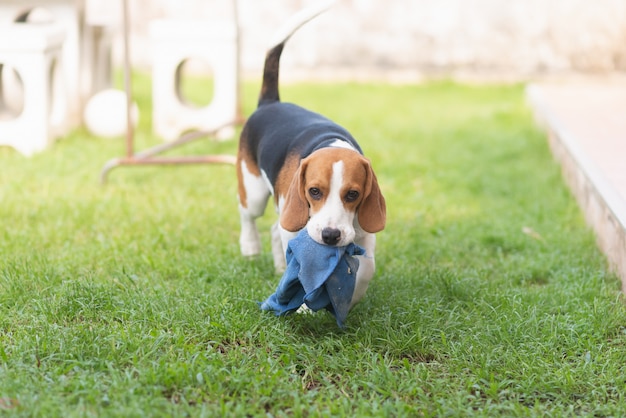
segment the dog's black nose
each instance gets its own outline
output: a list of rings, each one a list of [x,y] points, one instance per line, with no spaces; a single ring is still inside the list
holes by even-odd
[[[329,245],[333,245],[337,244],[341,236],[341,231],[337,229],[333,228],[324,228],[322,231],[322,239],[325,244]]]

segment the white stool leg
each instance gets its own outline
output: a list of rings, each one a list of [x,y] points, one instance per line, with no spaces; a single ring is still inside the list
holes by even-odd
[[[0,120],[0,145],[9,145],[27,156],[46,148],[56,136],[64,133],[64,121],[65,111],[64,88],[55,84],[60,82],[55,73],[61,64],[61,48],[64,37],[63,29],[52,25],[39,25],[17,24],[7,26],[0,29],[0,52],[0,63],[15,70],[21,80],[23,88],[23,105],[20,113],[10,115]]]

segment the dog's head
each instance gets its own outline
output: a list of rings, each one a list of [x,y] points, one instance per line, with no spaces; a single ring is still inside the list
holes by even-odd
[[[368,160],[356,151],[342,148],[324,148],[316,151],[301,161],[300,165],[293,178],[281,208],[280,223],[284,229],[294,232],[306,226],[309,234],[316,242],[328,245],[344,246],[354,241],[356,224],[366,232],[374,233],[383,230],[386,220],[386,205],[375,175]]]

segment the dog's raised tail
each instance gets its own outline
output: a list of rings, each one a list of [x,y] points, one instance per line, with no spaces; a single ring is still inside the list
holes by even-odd
[[[336,0],[325,0],[321,1],[317,1],[310,6],[296,13],[290,18],[275,32],[273,37],[265,59],[262,87],[258,103],[259,106],[265,103],[275,102],[280,100],[278,87],[279,77],[279,68],[280,58],[285,44],[290,37],[303,25],[328,9],[334,4]]]

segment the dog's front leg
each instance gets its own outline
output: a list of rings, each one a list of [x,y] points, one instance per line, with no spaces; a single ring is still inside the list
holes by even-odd
[[[366,250],[364,255],[355,256],[359,262],[359,266],[357,271],[355,287],[350,309],[362,299],[368,288],[370,282],[375,272],[375,256],[376,238],[375,234],[362,232],[364,233],[355,242]]]
[[[291,232],[281,228],[279,220],[273,224],[271,229],[272,245],[272,251],[276,272],[281,273],[286,269],[286,252],[289,241],[297,236],[297,232]]]
[[[263,215],[270,195],[270,190],[261,176],[252,174],[247,165],[244,161],[239,161],[238,166],[239,196],[239,203],[240,223],[241,227],[239,244],[242,255],[247,256],[254,256],[260,254],[262,247],[260,237],[256,223],[256,219]]]
[[[272,251],[275,269],[277,273],[283,273],[286,268],[286,262],[285,255],[286,247],[284,247],[281,235],[281,228],[278,220],[272,225],[271,230],[271,237]]]
[[[239,242],[242,255],[250,257],[260,254],[261,250],[261,242],[259,233],[256,224],[256,218],[250,214],[249,209],[239,205],[240,219],[240,223],[241,229]]]

